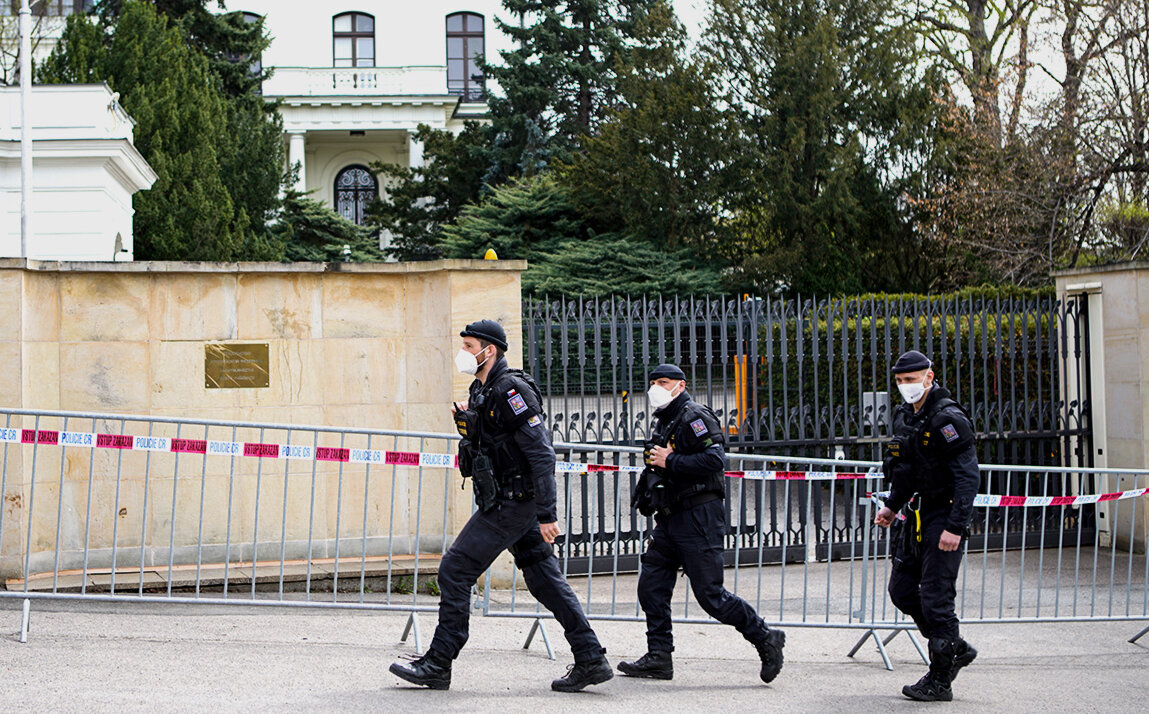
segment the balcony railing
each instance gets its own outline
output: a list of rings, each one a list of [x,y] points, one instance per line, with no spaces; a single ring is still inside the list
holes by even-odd
[[[461,101],[465,103],[474,103],[486,101],[486,93],[485,88],[478,86],[472,86],[465,89],[448,88],[448,94],[461,97]]]
[[[446,66],[410,66],[406,67],[314,68],[276,67],[271,78],[264,82],[263,94],[270,97],[397,96],[446,95]]]

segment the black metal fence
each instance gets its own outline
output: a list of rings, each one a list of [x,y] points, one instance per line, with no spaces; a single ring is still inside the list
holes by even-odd
[[[645,399],[648,371],[661,362],[674,362],[686,372],[691,395],[714,408],[728,430],[729,452],[877,460],[888,431],[888,414],[899,398],[888,369],[903,351],[917,348],[934,360],[937,378],[972,415],[982,463],[1092,466],[1089,391],[1088,317],[1085,300],[1058,301],[1051,293],[1023,296],[804,299],[740,298],[628,298],[528,300],[523,304],[527,365],[543,392],[555,441],[638,445],[648,432],[651,419]],[[740,482],[726,500],[730,511],[729,557],[746,547],[759,554],[759,544],[798,546],[815,535],[822,554],[830,557],[864,537],[856,500],[830,483],[809,492],[776,483]],[[1020,531],[1055,533],[1095,528],[1093,509],[1049,510],[1049,518],[1023,518],[1024,509],[1004,509],[975,524],[975,537],[1008,539]],[[594,546],[595,559],[614,548],[636,553],[643,530],[630,512],[627,531]],[[1060,496],[1065,484],[1026,483],[1004,477],[990,482],[999,494],[1038,493]],[[571,509],[588,519],[596,489],[586,477],[571,477]],[[604,531],[572,529],[561,545],[567,558],[584,558],[592,546],[586,533]]]

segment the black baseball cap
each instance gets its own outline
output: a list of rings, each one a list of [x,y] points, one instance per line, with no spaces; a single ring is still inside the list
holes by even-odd
[[[469,324],[460,332],[460,336],[464,337],[468,336],[477,338],[491,343],[505,351],[508,349],[508,345],[505,331],[501,325],[493,320],[483,319]]]
[[[899,374],[924,370],[932,368],[932,362],[922,353],[916,350],[910,350],[900,356],[894,365],[891,369],[892,374]]]
[[[653,381],[659,378],[667,378],[677,380],[685,380],[687,375],[677,366],[669,363],[659,364],[650,374],[648,381]]]

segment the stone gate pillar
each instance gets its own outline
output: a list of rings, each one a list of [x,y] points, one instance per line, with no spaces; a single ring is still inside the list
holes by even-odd
[[[1085,300],[1088,317],[1086,330],[1090,353],[1089,393],[1092,411],[1094,464],[1099,467],[1149,469],[1149,263],[1141,262],[1060,271],[1054,274],[1059,298],[1063,300],[1075,298]],[[1099,527],[1105,532],[1117,534],[1119,547],[1132,535],[1136,549],[1143,553],[1149,538],[1149,496],[1134,500],[1107,504],[1099,512]],[[1134,477],[1112,477],[1098,486],[1109,492],[1134,488]],[[1076,385],[1066,384],[1068,399],[1079,395],[1070,394]],[[1141,477],[1136,487],[1148,486],[1146,477]]]

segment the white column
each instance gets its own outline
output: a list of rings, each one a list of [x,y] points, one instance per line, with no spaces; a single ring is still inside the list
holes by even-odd
[[[422,142],[415,139],[415,135],[409,131],[408,136],[408,140],[409,168],[422,168],[424,165],[424,146]]]
[[[289,135],[289,149],[288,158],[290,166],[298,168],[297,178],[294,186],[295,190],[302,192],[306,191],[306,187],[305,132],[291,132]]]

